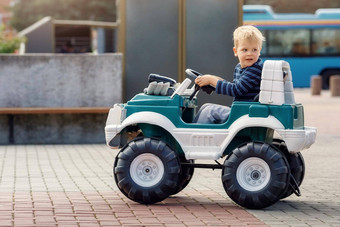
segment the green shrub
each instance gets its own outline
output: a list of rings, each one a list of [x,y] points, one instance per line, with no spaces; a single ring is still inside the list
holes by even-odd
[[[13,32],[5,32],[4,30],[4,26],[0,26],[0,53],[14,53],[19,50],[20,46],[20,43],[25,41],[25,38],[14,35]]]

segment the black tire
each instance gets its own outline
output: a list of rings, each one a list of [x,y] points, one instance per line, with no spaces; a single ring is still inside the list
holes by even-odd
[[[304,160],[301,153],[300,152],[294,153],[289,153],[289,152],[284,141],[280,140],[273,140],[273,145],[279,149],[285,156],[289,164],[291,173],[290,184],[286,191],[281,197],[281,199],[288,197],[293,194],[296,189],[296,183],[299,187],[302,183],[304,178],[305,172],[305,165]]]
[[[249,142],[233,150],[225,161],[222,171],[222,182],[225,190],[231,199],[236,203],[244,207],[252,209],[259,209],[267,207],[274,204],[280,199],[282,194],[286,191],[288,186],[290,173],[289,167],[286,159],[284,155],[274,147],[268,144],[257,142]]]
[[[176,194],[183,190],[189,183],[192,178],[192,177],[194,173],[194,167],[186,166],[181,165],[181,172],[179,176],[178,182],[175,190],[173,194]],[[194,163],[194,160],[182,160],[181,163]]]
[[[286,157],[290,166],[291,174],[290,187],[288,187],[287,191],[282,195],[281,199],[288,197],[294,193],[296,193],[299,197],[300,195],[299,189],[295,187],[297,186],[299,187],[302,183],[304,178],[305,172],[305,167],[304,160],[300,152],[296,153],[286,155]]]
[[[180,171],[180,165],[178,157],[172,149],[160,140],[147,138],[139,138],[128,143],[119,153],[116,158],[114,166],[114,174],[116,183],[121,192],[127,197],[132,200],[144,204],[152,204],[163,200],[173,193],[176,188]]]

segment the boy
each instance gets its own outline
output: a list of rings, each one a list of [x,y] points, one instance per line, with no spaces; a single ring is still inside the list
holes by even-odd
[[[260,89],[261,74],[263,66],[263,61],[259,58],[262,47],[262,43],[265,39],[260,31],[256,27],[249,25],[244,26],[241,26],[236,29],[233,34],[234,46],[233,48],[234,54],[239,60],[239,64],[235,67],[234,74],[234,78],[233,82],[229,82],[217,76],[207,74],[196,78],[195,83],[201,87],[207,85],[211,85],[215,87],[215,93],[227,95],[234,97],[234,101],[253,101],[254,97],[259,93]],[[204,104],[200,109],[193,122],[200,123],[223,123],[227,120],[230,111],[230,107],[214,104]]]

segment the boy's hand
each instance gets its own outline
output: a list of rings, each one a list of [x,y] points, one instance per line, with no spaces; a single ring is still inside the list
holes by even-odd
[[[196,78],[195,81],[196,84],[201,87],[209,85],[213,85],[211,86],[216,87],[217,81],[222,78],[220,78],[216,76],[208,74],[204,75],[203,75]]]

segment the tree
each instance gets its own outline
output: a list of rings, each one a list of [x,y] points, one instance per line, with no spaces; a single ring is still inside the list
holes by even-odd
[[[21,42],[25,42],[26,41],[25,38],[21,37],[17,37],[12,31],[6,31],[4,25],[1,25],[0,28],[0,53],[14,53],[19,50],[20,44]]]
[[[83,20],[106,21],[114,22],[116,19],[116,5],[115,0],[17,0],[17,2],[11,9],[13,15],[11,21],[11,26],[19,31],[29,26],[42,18],[46,16],[50,16],[54,19],[69,20]]]

